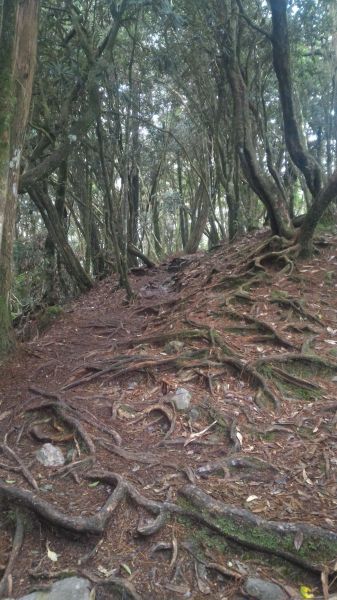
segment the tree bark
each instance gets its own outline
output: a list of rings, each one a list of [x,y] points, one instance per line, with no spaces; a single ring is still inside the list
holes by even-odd
[[[305,147],[304,138],[296,117],[290,62],[290,51],[287,18],[287,6],[288,0],[269,0],[272,13],[272,23],[273,27],[272,32],[273,65],[278,81],[279,91],[283,117],[285,141],[289,153],[294,163],[300,170],[304,176],[308,187],[314,198],[319,192],[322,185],[322,175],[320,167],[318,163]]]
[[[91,288],[92,282],[89,276],[84,270],[68,242],[64,227],[59,217],[58,213],[49,196],[47,190],[42,188],[38,183],[36,185],[29,188],[29,193],[33,201],[39,210],[43,219],[49,234],[58,251],[64,265],[69,275],[73,279],[80,291],[85,291]]]
[[[20,167],[20,163],[25,131],[29,113],[36,59],[38,27],[38,16],[39,0],[24,0],[20,2],[13,0],[4,0],[2,7],[2,26],[0,44],[0,353],[6,352],[10,346],[12,341],[9,299],[11,284],[11,267]]]
[[[226,37],[221,33],[219,39],[222,55],[221,67],[226,69],[233,97],[234,123],[236,134],[236,149],[240,158],[241,166],[250,186],[266,208],[272,231],[275,234],[288,238],[293,237],[293,229],[288,209],[283,196],[272,178],[267,176],[263,171],[258,162],[254,145],[251,124],[251,115],[248,91],[239,64],[237,42],[237,17],[234,11],[231,17],[231,29]],[[230,48],[228,48],[228,40],[230,40]]]
[[[196,193],[197,209],[197,213],[195,221],[191,227],[190,234],[188,241],[186,245],[186,253],[191,254],[197,252],[199,245],[207,223],[209,211],[209,204],[208,193],[205,187],[204,182],[200,182]]]

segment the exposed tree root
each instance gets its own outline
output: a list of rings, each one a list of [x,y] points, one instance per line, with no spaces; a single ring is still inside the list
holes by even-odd
[[[301,378],[291,375],[285,371],[279,368],[274,366],[272,369],[272,373],[276,375],[279,378],[292,385],[309,390],[314,390],[318,391],[321,389],[319,385]]]
[[[34,394],[39,395],[56,401],[56,408],[60,407],[66,411],[76,412],[80,417],[83,420],[89,424],[94,426],[101,431],[110,435],[119,446],[122,442],[121,437],[115,430],[110,427],[108,427],[102,423],[91,413],[84,407],[81,407],[80,411],[71,403],[63,403],[59,394],[51,392],[32,386],[28,390]],[[74,429],[78,431],[79,434],[82,438],[82,432],[87,438],[82,440],[94,450],[94,446],[92,442],[90,442],[90,438],[77,420],[75,419]],[[45,404],[41,406],[42,409],[45,405],[47,408],[49,404]],[[80,426],[80,430],[78,429],[78,425]],[[34,411],[34,408],[29,409]],[[68,424],[71,425],[71,424],[68,420]],[[63,420],[65,419],[60,415]]]
[[[323,326],[321,320],[304,309],[301,303],[298,299],[294,298],[272,298],[268,301],[273,304],[278,304],[286,308],[291,308],[303,318],[305,318],[314,323],[318,324],[322,327]]]
[[[295,346],[288,340],[279,335],[275,328],[268,323],[245,313],[241,313],[233,309],[227,309],[227,314],[228,314],[236,319],[245,321],[256,325],[258,329],[265,332],[270,333],[277,343],[278,342],[281,346],[289,348],[294,348]]]
[[[185,330],[176,331],[168,332],[162,332],[158,334],[149,336],[147,337],[135,338],[131,340],[122,340],[115,345],[119,348],[123,347],[125,348],[129,348],[140,345],[142,346],[148,344],[161,344],[175,340],[182,340],[199,339],[205,337],[205,339],[208,339],[208,333],[206,327],[204,332],[199,329]]]
[[[0,445],[0,448],[4,454],[13,459],[19,464],[19,469],[25,478],[37,492],[39,488],[35,479],[29,470],[21,459],[6,443]]]
[[[85,467],[88,468],[92,468],[94,464],[94,457],[90,456],[80,460],[71,462],[72,463],[67,464],[62,467],[58,468],[57,471],[52,472],[50,476],[52,477],[56,477],[62,475],[62,476],[66,476],[67,474],[72,473],[79,468]]]
[[[195,548],[194,544],[188,541],[180,543],[180,547],[190,553],[196,561],[204,565],[207,569],[214,570],[219,573],[228,577],[234,578],[236,580],[240,580],[244,578],[243,574],[230,568],[220,564],[208,561],[202,558],[202,553],[201,548]],[[174,547],[173,543],[159,542],[153,546],[151,554],[153,554],[159,551],[164,551],[171,550],[171,548],[174,553]]]
[[[0,582],[0,598],[12,595],[12,573],[15,562],[17,558],[20,553],[24,537],[24,520],[21,513],[18,509],[16,512],[16,527],[11,551],[9,559],[3,576]]]
[[[137,505],[147,510],[155,518],[137,525],[137,533],[146,536],[154,534],[162,528],[170,514],[178,514],[200,522],[228,538],[243,545],[282,557],[313,571],[319,571],[323,568],[333,567],[337,553],[337,534],[328,530],[303,523],[291,523],[267,521],[247,510],[231,506],[214,499],[194,485],[187,484],[179,492],[184,500],[182,505],[151,500],[142,495],[134,486],[118,474],[102,471],[95,471],[88,474],[86,478],[103,482],[114,486],[114,490],[103,507],[94,516],[86,517],[70,516],[57,510],[53,505],[39,498],[33,493],[7,485],[0,480],[0,494],[8,500],[18,502],[53,524],[73,532],[101,535],[105,529],[112,513],[124,498],[129,498]]]
[[[290,275],[293,271],[294,265],[293,261],[289,258],[289,254],[296,254],[298,249],[296,245],[291,247],[280,251],[274,251],[263,254],[254,258],[250,266],[255,269],[260,269],[264,271],[265,267],[263,266],[262,262],[267,261],[272,261],[276,259],[276,261],[284,261],[285,265],[278,274],[285,274]]]
[[[152,466],[160,465],[162,467],[166,467],[184,473],[187,478],[191,483],[195,483],[195,479],[193,471],[190,467],[185,467],[173,462],[165,460],[160,456],[156,456],[152,453],[134,452],[119,447],[101,440],[99,444],[110,452],[127,460]]]
[[[89,411],[83,407],[78,408],[71,403],[68,404],[73,410],[77,412],[82,420],[91,425],[95,426],[98,430],[111,436],[114,440],[117,445],[122,445],[122,439],[118,432],[110,427],[108,427],[102,423]]]
[[[0,478],[0,495],[12,503],[18,503],[33,512],[53,525],[72,532],[82,534],[101,535],[104,531],[108,520],[118,504],[124,496],[124,487],[117,485],[105,504],[95,515],[88,517],[71,516],[58,510],[54,505],[40,498],[34,493],[6,484]]]
[[[257,550],[273,554],[285,558],[310,570],[319,572],[324,568],[330,566],[333,570],[337,551],[337,534],[325,529],[303,523],[291,523],[271,521],[267,521],[247,510],[233,507],[214,499],[193,485],[188,484],[179,491],[188,504],[184,503],[186,510],[185,514],[210,527],[219,533],[234,541]],[[297,540],[302,540],[298,545]],[[296,547],[300,546],[297,551]]]
[[[74,434],[70,433],[58,434],[46,433],[40,429],[37,425],[32,425],[28,427],[27,432],[29,434],[36,440],[40,442],[60,443],[70,441],[74,439]]]
[[[269,473],[270,476],[275,475],[277,469],[272,465],[260,459],[254,458],[254,459],[242,456],[232,456],[212,462],[201,465],[196,468],[196,474],[202,477],[207,477],[210,475],[222,472],[227,478],[231,476],[231,472],[234,471],[235,477],[241,479],[250,478],[260,472]]]
[[[205,361],[200,358],[202,356],[206,353],[202,351],[198,351],[187,355],[181,355],[162,359],[158,359],[151,357],[138,356],[132,357],[132,360],[126,360],[124,361],[130,365],[124,367],[120,366],[122,361],[118,360],[118,365],[113,361],[106,367],[96,371],[95,373],[85,376],[62,387],[62,390],[67,390],[89,382],[108,374],[110,380],[114,379],[125,374],[137,371],[142,371],[147,369],[171,365],[177,368],[191,368],[194,366],[205,366]]]
[[[44,400],[41,404],[26,408],[27,411],[35,411],[47,408],[52,410],[55,414],[57,416],[74,430],[78,433],[88,450],[90,454],[95,454],[95,446],[91,438],[79,421],[72,415],[68,412],[72,410],[63,401]]]
[[[176,418],[175,417],[174,411],[166,407],[161,404],[156,404],[149,407],[142,411],[141,415],[133,421],[134,424],[138,422],[148,415],[154,412],[161,412],[165,416],[168,421],[170,425],[169,429],[163,438],[166,439],[174,432]]]
[[[334,372],[337,372],[337,362],[333,362],[315,355],[311,354],[286,353],[278,355],[278,354],[266,356],[257,359],[250,364],[257,368],[263,365],[270,363],[276,363],[278,362],[284,364],[292,361],[297,362],[308,363],[324,369],[328,369]]]
[[[89,572],[84,570],[81,574],[94,584],[100,586],[106,586],[116,590],[122,592],[124,600],[143,600],[142,596],[137,592],[134,586],[131,582],[126,579],[121,578],[112,576],[104,579],[97,577]]]

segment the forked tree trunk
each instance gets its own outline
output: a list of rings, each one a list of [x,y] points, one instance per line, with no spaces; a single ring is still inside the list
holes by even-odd
[[[240,160],[242,170],[250,186],[266,208],[271,228],[273,233],[290,239],[294,232],[285,198],[272,177],[267,175],[259,164],[257,158],[253,138],[251,122],[252,116],[249,104],[249,94],[240,67],[238,53],[237,29],[238,29],[237,13],[233,10],[231,14],[230,25],[230,30],[218,38],[222,54],[222,65],[226,70],[233,97],[234,125],[236,133],[236,147]],[[228,39],[232,43],[228,52]]]
[[[303,141],[304,137],[295,113],[292,78],[290,63],[290,53],[287,16],[287,0],[269,0],[272,13],[273,30],[271,39],[273,48],[273,58],[274,68],[278,81],[283,118],[286,145],[292,160],[300,170],[312,195],[312,203],[297,236],[297,240],[300,246],[302,255],[310,254],[314,232],[323,214],[328,207],[337,197],[337,168],[332,174],[324,185],[320,165],[308,151]]]

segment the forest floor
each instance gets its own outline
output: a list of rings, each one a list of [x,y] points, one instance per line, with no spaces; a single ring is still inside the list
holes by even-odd
[[[0,369],[0,485],[1,507],[0,570],[8,572],[5,593],[14,597],[48,585],[53,579],[72,574],[83,574],[97,584],[97,598],[136,598],[144,600],[212,597],[217,600],[250,598],[243,588],[248,575],[279,583],[288,598],[299,598],[301,585],[309,586],[315,598],[336,594],[337,512],[337,237],[322,238],[314,259],[293,263],[287,252],[277,251],[263,232],[206,253],[172,258],[154,269],[135,269],[130,281],[138,297],[129,305],[113,277],[96,284],[92,290],[69,304],[46,331],[19,346],[17,352]],[[36,450],[48,441],[60,447],[67,458],[66,467],[46,468],[36,460]],[[173,394],[180,387],[190,392],[190,407],[176,411]]]

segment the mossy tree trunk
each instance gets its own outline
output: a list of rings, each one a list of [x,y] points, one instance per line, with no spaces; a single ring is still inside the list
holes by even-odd
[[[24,137],[29,111],[35,67],[38,29],[38,12],[39,0],[4,0],[2,4],[0,43],[0,354],[6,353],[11,345],[12,341],[9,299],[11,284],[11,267],[20,165],[20,160]]]

